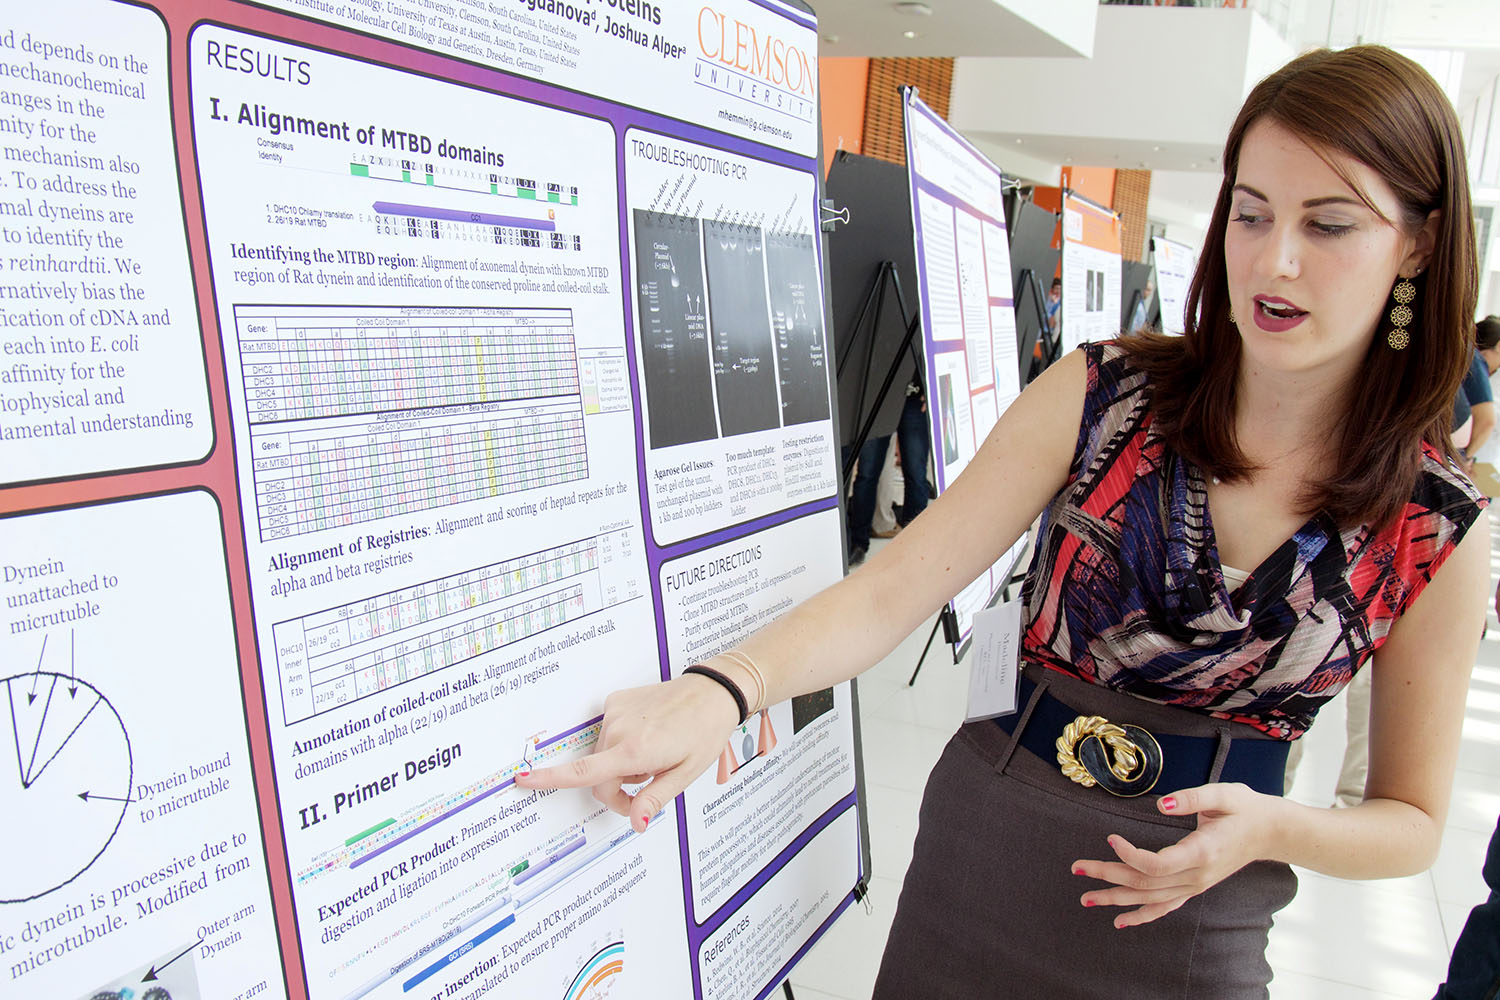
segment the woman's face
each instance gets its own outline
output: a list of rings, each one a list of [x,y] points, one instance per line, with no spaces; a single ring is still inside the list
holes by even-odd
[[[1379,217],[1318,153],[1278,123],[1263,119],[1249,127],[1242,143],[1225,238],[1228,288],[1248,364],[1281,372],[1327,371],[1340,378],[1351,374],[1363,356],[1371,337],[1389,325],[1390,293],[1398,274],[1411,276],[1429,255],[1435,217],[1419,234],[1410,234]],[[1383,179],[1367,165],[1332,152],[1327,156],[1340,165],[1388,219],[1401,219],[1400,203]]]

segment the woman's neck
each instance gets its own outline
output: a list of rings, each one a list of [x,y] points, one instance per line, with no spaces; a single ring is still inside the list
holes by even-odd
[[[1252,463],[1263,466],[1279,463],[1294,455],[1301,457],[1299,464],[1320,465],[1332,446],[1338,423],[1347,409],[1347,397],[1352,374],[1319,372],[1287,373],[1258,371],[1242,368],[1237,385],[1236,414],[1236,433],[1241,449]]]

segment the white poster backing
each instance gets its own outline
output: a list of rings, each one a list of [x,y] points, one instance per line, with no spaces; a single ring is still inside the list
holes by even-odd
[[[928,414],[933,427],[934,464],[939,492],[945,490],[970,462],[996,422],[1020,392],[1014,307],[1002,196],[1003,173],[913,94],[907,91],[904,109],[920,300],[927,365]],[[987,605],[1007,580],[1020,543],[953,600],[962,643],[968,638],[973,612]]]
[[[1062,277],[1061,342],[1064,353],[1084,343],[1111,339],[1120,335],[1121,283],[1120,222],[1116,214],[1070,194],[1064,194],[1064,236],[1062,256]]]
[[[1196,266],[1196,252],[1190,246],[1157,237],[1152,240],[1154,274],[1160,302],[1161,327],[1163,332],[1180,335],[1185,332],[1185,312],[1189,285]]]

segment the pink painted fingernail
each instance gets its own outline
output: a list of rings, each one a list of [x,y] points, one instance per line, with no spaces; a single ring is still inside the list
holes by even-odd
[[[649,823],[649,816],[647,817],[643,817],[643,832],[644,832]]]
[[[1084,900],[1082,904],[1086,907],[1092,907],[1096,905],[1093,900]]]
[[[1173,811],[1177,806],[1175,798],[1171,796],[1167,796],[1160,799],[1161,808],[1166,811]]]
[[[1078,875],[1084,875],[1085,871],[1080,867],[1073,869],[1073,874]]]

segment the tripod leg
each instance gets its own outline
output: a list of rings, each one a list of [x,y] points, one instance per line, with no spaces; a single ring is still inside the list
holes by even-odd
[[[922,654],[918,661],[915,669],[908,683],[909,688],[913,686],[922,667],[931,645],[943,621],[943,616],[939,614],[927,641]]]
[[[783,983],[783,989],[786,1000],[795,1000],[791,984],[789,980],[788,980]]]

